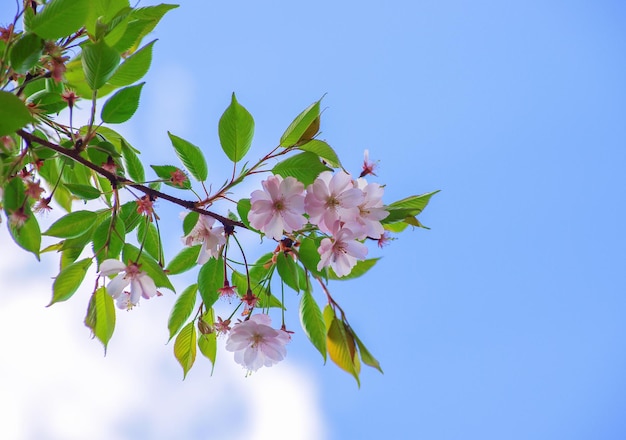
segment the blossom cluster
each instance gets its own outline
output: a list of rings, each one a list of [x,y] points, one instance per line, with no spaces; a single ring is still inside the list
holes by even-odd
[[[321,258],[317,270],[330,266],[339,277],[349,274],[358,261],[366,258],[367,248],[362,242],[367,238],[378,240],[384,235],[384,229],[380,221],[389,214],[383,207],[382,197],[384,190],[382,186],[376,183],[369,183],[363,178],[354,179],[345,170],[334,173],[326,171],[320,174],[313,183],[305,189],[304,185],[292,176],[284,178],[278,175],[272,175],[262,182],[263,190],[257,190],[251,193],[251,208],[247,217],[251,226],[276,240],[280,240],[283,236],[301,230],[308,224],[315,226],[327,236],[322,240],[318,249]]]

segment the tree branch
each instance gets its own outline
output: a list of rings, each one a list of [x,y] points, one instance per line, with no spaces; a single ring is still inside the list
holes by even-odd
[[[128,186],[142,192],[147,195],[153,200],[160,198],[169,201],[186,209],[204,215],[214,218],[225,226],[248,228],[241,222],[232,220],[228,218],[208,210],[198,207],[198,202],[184,200],[151,188],[110,172],[86,159],[80,155],[80,151],[73,149],[69,149],[53,143],[20,129],[17,134],[28,142],[42,145],[89,168],[109,180],[114,188]]]

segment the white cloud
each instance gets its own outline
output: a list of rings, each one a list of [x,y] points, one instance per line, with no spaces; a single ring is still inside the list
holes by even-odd
[[[36,263],[31,255],[17,249],[4,229],[0,234],[0,248],[4,250],[0,260],[0,334],[3,350],[0,365],[0,438],[23,439],[166,439],[177,438],[196,439],[213,438],[264,439],[324,439],[324,422],[314,380],[307,374],[306,369],[287,360],[269,369],[263,369],[249,377],[232,359],[232,354],[220,349],[214,376],[210,377],[210,363],[199,354],[195,365],[185,381],[172,353],[172,344],[165,346],[167,316],[173,301],[170,295],[145,301],[131,312],[118,312],[117,328],[105,358],[100,343],[89,338],[89,332],[82,323],[89,294],[90,281],[68,301],[45,308],[50,296],[52,280],[48,277],[55,272],[54,258],[44,258],[44,262]]]

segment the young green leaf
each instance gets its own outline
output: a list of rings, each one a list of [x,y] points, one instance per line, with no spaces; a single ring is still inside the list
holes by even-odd
[[[108,82],[117,87],[121,87],[129,85],[139,80],[148,72],[152,59],[152,53],[153,45],[158,40],[153,40],[125,60],[118,68]]]
[[[282,252],[277,255],[276,263],[278,272],[283,282],[297,292],[299,291],[299,285],[298,272],[296,267],[297,265],[291,256]]]
[[[77,30],[85,24],[91,4],[91,0],[52,0],[46,4],[44,8],[31,18],[29,25],[29,30],[35,33],[45,40],[53,40],[68,36]]]
[[[162,253],[161,242],[157,228],[152,222],[146,222],[145,220],[140,222],[138,226],[137,237],[139,243],[143,243],[144,250],[150,254],[155,260],[160,261],[162,258]]]
[[[48,230],[42,234],[45,235],[63,238],[72,238],[77,237],[85,233],[91,229],[97,217],[97,213],[90,211],[75,211],[62,217],[52,224]]]
[[[248,218],[248,214],[251,208],[251,203],[250,199],[246,198],[243,198],[238,201],[237,206],[237,211],[239,215],[242,222],[249,228],[252,228],[249,224]]]
[[[324,311],[324,318],[327,330],[327,345],[328,353],[331,359],[339,367],[353,376],[356,380],[360,388],[360,382],[359,376],[360,370],[360,362],[357,354],[355,342],[351,335],[346,330],[345,324],[335,316],[331,308],[327,305]]]
[[[25,33],[20,38],[11,48],[10,61],[12,69],[18,73],[24,74],[34,66],[39,60],[42,54],[44,42],[39,36],[33,33]]]
[[[120,61],[120,56],[116,50],[108,46],[103,40],[99,42],[86,44],[83,48],[82,53],[82,64],[86,82],[92,90],[98,90],[106,83],[113,74],[118,66]]]
[[[182,329],[176,338],[174,345],[174,354],[183,369],[184,375],[183,380],[195,362],[196,354],[196,332],[194,324],[192,320]]]
[[[106,219],[96,228],[94,232],[92,249],[97,258],[98,264],[107,259],[111,258],[115,259],[119,257],[121,251],[124,246],[126,230],[123,220],[119,216],[114,218],[110,217]]]
[[[31,114],[25,105],[23,101],[18,98],[13,94],[5,91],[0,91],[0,136],[3,136],[11,134],[31,122],[32,118]]]
[[[173,337],[180,329],[191,314],[194,308],[196,302],[197,284],[193,284],[187,287],[180,295],[176,301],[173,307],[168,321],[169,339],[171,340]]]
[[[171,165],[151,165],[151,167],[155,172],[159,178],[164,179],[164,183],[169,186],[180,189],[191,189],[191,183],[189,179],[185,173],[179,168]],[[184,175],[184,180],[178,179],[174,180],[176,176],[179,176]]]
[[[138,261],[141,270],[146,272],[146,273],[155,283],[156,287],[164,287],[175,292],[174,287],[164,271],[158,263],[149,255],[145,252],[139,253],[139,249],[128,243],[124,245],[123,256],[123,262]]]
[[[311,152],[317,155],[332,167],[337,168],[342,166],[340,161],[336,153],[329,144],[324,141],[313,139],[303,144],[298,146],[299,150]]]
[[[218,126],[218,131],[221,145],[223,150],[229,159],[235,163],[241,160],[245,155],[249,151],[254,133],[254,121],[252,116],[242,105],[238,103],[234,92],[230,104],[221,117]]]
[[[137,227],[142,218],[141,214],[137,213],[137,203],[133,200],[124,203],[121,207],[119,214],[120,218],[124,221],[126,235],[129,233]]]
[[[299,114],[292,122],[281,137],[280,142],[280,147],[288,147],[296,145],[302,140],[309,140],[313,137],[314,133],[310,135],[305,139],[303,137],[307,132],[311,126],[315,124],[317,119],[317,125],[319,128],[320,105],[320,101],[316,101]]]
[[[123,123],[130,119],[138,109],[142,86],[146,83],[141,83],[137,85],[124,88],[115,93],[112,97],[107,100],[104,105],[101,112],[101,118],[103,122],[110,123]]]
[[[80,199],[85,200],[93,200],[97,199],[102,195],[100,191],[92,186],[79,184],[64,183],[65,188],[71,192],[75,196]]]
[[[321,259],[318,249],[320,244],[321,238],[316,239],[308,237],[301,240],[300,246],[298,251],[299,259],[302,263],[309,271],[315,275],[321,275],[321,272],[317,270],[317,266]]]
[[[202,245],[198,244],[190,247],[185,247],[172,259],[170,261],[165,270],[171,275],[179,274],[189,270],[197,265],[197,261],[200,251]]]
[[[197,223],[199,219],[199,213],[193,211],[188,213],[187,213],[183,220],[183,231],[185,236],[190,234],[190,233],[193,229]]]
[[[61,301],[65,301],[71,297],[76,291],[82,282],[90,265],[91,267],[92,260],[91,258],[87,258],[74,263],[64,268],[56,278],[53,284],[53,296],[48,306]]]
[[[176,136],[169,132],[167,132],[177,155],[187,169],[197,180],[202,182],[206,180],[208,176],[208,170],[206,160],[200,148],[183,139]]]
[[[322,313],[317,303],[309,291],[305,290],[302,295],[300,302],[299,311],[300,321],[303,329],[310,340],[323,357],[325,362],[327,358],[326,335],[326,328]]]
[[[198,286],[201,296],[206,308],[212,307],[214,303],[218,300],[219,294],[218,290],[224,286],[224,260],[220,257],[219,259],[211,258],[201,267],[198,276]]]
[[[198,347],[203,355],[211,361],[212,365],[212,375],[215,364],[217,348],[217,336],[215,331],[207,334],[200,333],[198,339]],[[203,323],[211,327],[215,321],[214,312],[213,308],[209,308],[204,315],[200,318]]]
[[[363,275],[373,267],[377,263],[380,258],[375,258],[359,261],[357,263],[352,269],[349,274],[342,277],[338,277],[335,273],[332,268],[329,268],[328,273],[328,279],[335,280],[348,280],[357,278]]]
[[[29,211],[28,215],[29,217],[21,227],[17,227],[13,225],[9,225],[9,229],[12,237],[17,244],[24,249],[34,254],[38,261],[39,259],[39,250],[41,246],[41,234],[39,225],[37,220],[33,214]]]
[[[272,173],[281,175],[283,177],[292,176],[302,183],[306,186],[313,183],[313,182],[321,172],[332,170],[323,164],[315,153],[309,152],[302,152],[283,161],[274,166]]]
[[[360,353],[361,359],[365,364],[378,370],[382,374],[384,373],[377,359],[370,353],[362,342],[354,332],[349,328],[351,334],[356,342]]]
[[[106,356],[106,354],[108,343],[112,336],[113,335],[116,322],[116,315],[114,301],[112,297],[107,293],[105,287],[101,287],[94,292],[95,314],[95,324],[92,328],[94,335],[103,343]]]
[[[122,151],[122,155],[125,163],[125,167],[129,177],[136,182],[140,183],[145,181],[145,173],[142,162],[138,157],[134,150],[123,140],[121,142]]]
[[[439,190],[416,196],[411,196],[393,203],[384,207],[390,214],[380,222],[384,224],[391,223],[403,220],[408,217],[413,217],[421,213],[428,203],[433,195],[439,192]]]

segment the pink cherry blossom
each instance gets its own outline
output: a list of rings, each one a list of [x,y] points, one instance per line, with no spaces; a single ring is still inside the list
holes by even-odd
[[[109,282],[106,288],[108,294],[117,300],[117,307],[124,309],[129,309],[138,304],[140,297],[148,299],[158,294],[156,286],[154,282],[145,272],[141,271],[136,263],[132,263],[127,266],[123,263],[114,259],[106,259],[100,265],[100,269],[99,276],[109,276],[115,274],[119,274]],[[123,291],[130,283],[130,292]]]
[[[220,247],[225,244],[224,230],[223,226],[214,227],[215,219],[206,215],[200,215],[196,224],[189,234],[181,239],[186,246],[191,246],[196,244],[203,243],[197,262],[199,264],[204,264],[211,258],[217,258],[219,255]]]
[[[354,223],[346,226],[356,232],[358,239],[364,239],[367,237],[374,239],[379,239],[385,232],[383,227],[380,222],[390,214],[383,207],[383,203],[382,199],[384,192],[384,188],[380,185],[376,183],[367,183],[362,177],[356,180],[356,186],[363,191],[364,198],[362,203],[358,206],[359,210],[359,214],[354,218]]]
[[[269,367],[285,358],[286,354],[286,345],[290,340],[290,336],[287,332],[275,329],[271,327],[271,319],[268,315],[262,314],[257,314],[252,316],[247,320],[237,324],[230,330],[226,345],[227,350],[235,353],[234,358],[236,362],[252,372],[257,371],[260,367],[265,366]]]
[[[349,274],[358,261],[365,259],[368,251],[367,247],[356,239],[356,234],[351,230],[347,228],[339,226],[341,222],[337,222],[334,227],[333,236],[322,240],[318,250],[321,258],[316,269],[319,271],[328,266],[332,268],[338,277],[342,277]]]
[[[331,171],[325,171],[320,174],[313,184],[308,186],[305,201],[305,207],[306,211],[309,215],[309,220],[312,224],[316,224],[321,231],[331,234],[331,229],[337,221],[348,222],[352,221],[358,215],[359,211],[358,207],[363,201],[363,192],[359,189],[354,187],[351,176],[347,172],[340,171],[333,175]]]
[[[275,240],[280,240],[284,233],[288,233],[302,228],[307,222],[304,216],[304,185],[292,177],[283,178],[278,175],[272,175],[262,182],[263,190],[255,190],[251,195],[251,208],[248,216],[251,226],[261,231]]]

